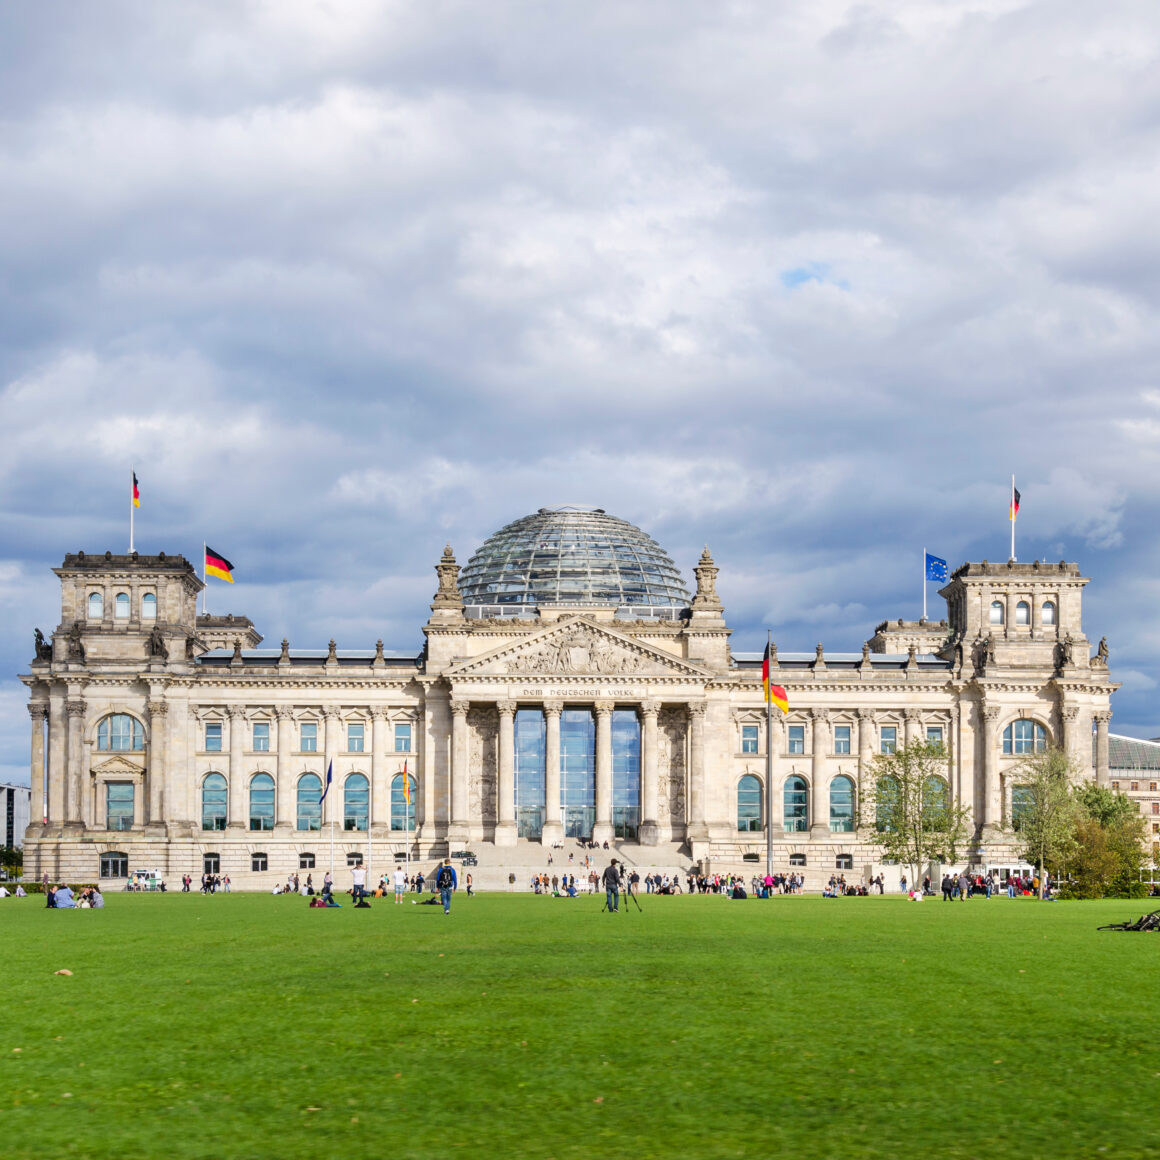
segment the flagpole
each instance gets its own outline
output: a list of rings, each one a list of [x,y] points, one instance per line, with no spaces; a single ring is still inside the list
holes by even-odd
[[[1016,514],[1014,505],[1015,489],[1015,478],[1012,473],[1011,480],[1011,490],[1009,511],[1011,528],[1011,542],[1010,557],[1013,562],[1015,559],[1015,522]]]
[[[403,774],[404,788],[405,822],[406,848],[405,852],[406,860],[406,877],[409,883],[410,876],[409,869],[410,840],[411,834],[410,824],[411,798],[408,777],[407,762],[405,759]]]
[[[763,689],[766,701],[766,772],[765,785],[766,816],[765,820],[766,838],[766,876],[772,876],[773,862],[773,797],[772,788],[773,766],[772,727],[772,702],[767,688]],[[767,658],[770,654],[771,630],[767,630]],[[768,675],[772,682],[772,670]]]
[[[135,478],[135,472],[131,466],[130,506],[130,532],[129,551],[131,555],[134,550],[134,509],[133,482]]]
[[[206,542],[203,541],[203,615],[208,615],[208,607],[207,594],[208,590],[206,564],[207,548]]]
[[[927,578],[926,573],[927,553],[924,546],[923,553],[923,563],[922,567],[923,583],[923,620],[925,621],[927,617]]]

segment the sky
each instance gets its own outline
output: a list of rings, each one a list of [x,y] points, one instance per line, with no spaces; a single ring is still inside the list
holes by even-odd
[[[55,567],[67,551],[127,551],[129,471],[141,480],[136,549],[199,556],[204,539],[236,565],[233,588],[211,580],[210,611],[249,614],[272,645],[419,648],[444,542],[463,563],[491,531],[542,506],[592,503],[641,526],[667,549],[686,577],[708,543],[737,651],[760,649],[768,626],[782,650],[857,651],[881,619],[921,615],[923,548],[950,561],[1008,558],[1010,475],[1022,493],[1016,557],[1077,560],[1086,576],[1085,633],[1109,639],[1116,733],[1160,736],[1160,471],[1160,10],[1153,4],[1081,0],[787,0],[781,3],[284,0],[68,3],[0,6],[0,779],[28,783],[29,726],[24,686],[36,626],[51,634],[61,619]],[[931,584],[930,616],[946,613]]]

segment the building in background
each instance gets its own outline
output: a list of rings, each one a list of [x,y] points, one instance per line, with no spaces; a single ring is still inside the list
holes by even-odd
[[[789,691],[789,713],[774,723],[772,784],[767,785],[760,653],[734,651],[708,548],[695,564],[692,594],[670,556],[642,530],[597,508],[543,508],[490,536],[461,571],[449,546],[435,566],[438,582],[421,648],[352,650],[261,649],[262,637],[249,618],[196,615],[201,580],[184,557],[71,553],[60,566],[61,620],[22,678],[30,693],[32,811],[26,869],[56,877],[121,877],[130,866],[158,867],[170,877],[216,870],[254,886],[327,865],[332,841],[341,867],[377,853],[376,873],[407,848],[423,859],[471,847],[497,863],[565,842],[609,842],[639,864],[737,868],[765,854],[766,795],[772,793],[776,863],[818,881],[838,870],[863,872],[879,858],[872,801],[874,757],[916,739],[942,744],[947,763],[935,791],[969,807],[974,833],[970,857],[978,864],[1014,857],[1011,808],[1020,760],[1048,744],[1064,745],[1087,775],[1108,782],[1111,683],[1103,644],[1094,656],[1081,624],[1084,579],[1075,563],[966,563],[945,585],[946,622],[883,622],[859,651],[774,655],[772,680]]]
[[[0,846],[19,848],[23,847],[26,833],[30,820],[30,804],[31,792],[30,787],[7,783],[0,783]]]

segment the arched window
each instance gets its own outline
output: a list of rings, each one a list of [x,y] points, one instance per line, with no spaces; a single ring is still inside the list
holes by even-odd
[[[103,719],[98,726],[98,749],[105,751],[133,751],[138,752],[144,750],[143,727],[139,721],[127,714],[115,714]]]
[[[115,619],[128,619],[130,615],[130,596],[126,593],[118,593],[115,598]]]
[[[894,832],[898,825],[898,814],[902,805],[900,789],[897,779],[888,775],[879,779],[877,786],[876,803],[876,827],[879,832]]]
[[[1024,601],[1019,601],[1016,606],[1016,625],[1021,625],[1025,626],[1030,624],[1030,606],[1028,602]]]
[[[1000,601],[996,600],[991,603],[990,608],[990,623],[993,625],[1002,625],[1004,622],[1004,604]]]
[[[1045,625],[1054,625],[1056,622],[1056,606],[1052,601],[1048,601],[1043,604],[1041,611],[1042,623]]]
[[[757,832],[762,830],[762,789],[760,781],[752,775],[745,775],[739,780],[737,794],[737,829],[742,832]]]
[[[302,831],[319,831],[321,827],[321,780],[316,774],[308,773],[300,778],[297,785],[297,830]]]
[[[395,774],[391,784],[391,831],[415,832],[415,805],[417,788],[416,779],[408,774],[410,802],[404,793],[403,774]]]
[[[946,830],[949,825],[949,808],[950,800],[948,783],[941,777],[932,774],[925,780],[923,790],[923,806],[927,827],[932,830]]]
[[[228,791],[225,777],[218,773],[209,773],[203,781],[201,795],[201,830],[224,831],[226,827],[228,808]]]
[[[1019,719],[1006,727],[1003,733],[1003,754],[1008,755],[1022,755],[1044,751],[1047,746],[1045,727],[1029,719]]]
[[[145,593],[142,598],[141,615],[142,620],[155,620],[157,615],[157,599],[155,594],[151,593]]]
[[[92,620],[101,620],[103,617],[103,595],[97,591],[89,595],[88,600],[88,618]]]
[[[784,784],[783,807],[783,821],[785,832],[802,832],[808,830],[808,789],[804,778],[795,775],[788,778]]]
[[[344,814],[343,829],[349,831],[367,831],[369,818],[369,781],[363,774],[355,773],[348,776],[344,784]]]
[[[275,782],[269,774],[259,773],[253,777],[250,784],[249,830],[254,831],[270,831],[274,828],[275,805]]]
[[[830,830],[834,833],[854,833],[854,785],[852,780],[844,775],[839,775],[830,782]]]

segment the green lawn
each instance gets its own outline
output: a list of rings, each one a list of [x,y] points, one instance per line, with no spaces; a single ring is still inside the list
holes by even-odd
[[[602,915],[600,899],[560,900],[530,896],[457,897],[449,919],[437,908],[377,902],[371,911],[311,910],[297,897],[117,894],[104,912],[49,912],[36,897],[0,901],[3,1002],[0,1008],[0,1152],[4,1157],[233,1158],[585,1157],[911,1157],[934,1160],[1158,1154],[1160,935],[1096,933],[1097,924],[1139,915],[1148,903],[906,902],[900,899],[783,898],[734,904],[715,897],[642,898],[643,914]]]

